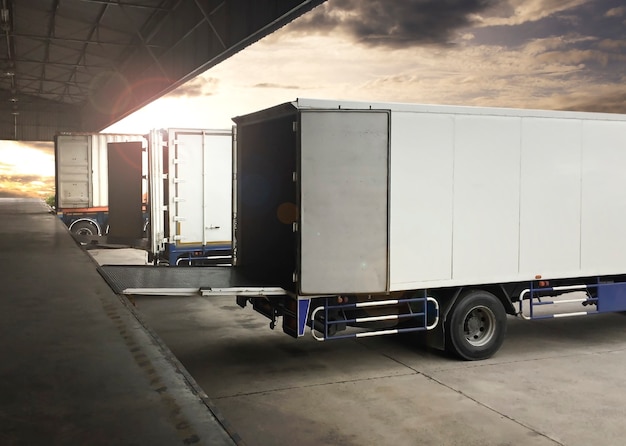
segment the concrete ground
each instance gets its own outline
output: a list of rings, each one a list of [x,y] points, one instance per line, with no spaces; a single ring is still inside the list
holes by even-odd
[[[389,337],[319,343],[308,337],[295,340],[277,330],[271,331],[265,318],[249,309],[238,308],[233,298],[171,297],[137,297],[135,301],[138,314],[163,340],[207,394],[222,415],[248,446],[279,445],[471,445],[491,446],[518,445],[619,446],[626,442],[626,315],[608,314],[577,318],[525,321],[510,317],[507,338],[501,350],[491,359],[479,362],[462,362],[419,346],[414,337]]]
[[[138,249],[128,248],[97,248],[93,249],[88,247],[87,251],[99,265],[147,265],[147,252]]]

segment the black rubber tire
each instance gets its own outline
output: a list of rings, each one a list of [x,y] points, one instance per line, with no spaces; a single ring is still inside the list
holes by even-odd
[[[452,308],[446,321],[446,351],[465,360],[481,360],[489,358],[499,350],[505,338],[507,323],[507,316],[502,302],[495,296],[487,291],[479,290],[472,290],[460,296]]]
[[[87,221],[80,221],[71,226],[71,233],[78,235],[94,236],[98,235],[98,230],[95,224],[91,223]]]

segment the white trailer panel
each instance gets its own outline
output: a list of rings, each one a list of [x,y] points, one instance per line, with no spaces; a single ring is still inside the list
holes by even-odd
[[[519,119],[496,116],[461,116],[455,116],[455,152],[454,163],[452,279],[463,281],[477,280],[481,283],[487,283],[494,277],[501,277],[516,271],[518,266],[519,214]],[[397,150],[420,150],[419,146],[412,148],[400,145]],[[415,203],[417,210],[421,206]]]
[[[170,238],[176,245],[205,245],[211,243],[229,241],[231,236],[232,134],[231,130],[214,130],[168,129],[169,164],[170,218]]]
[[[150,198],[150,251],[155,258],[175,266],[181,256],[189,256],[191,252],[200,260],[206,256],[227,256],[226,251],[230,252],[232,228],[232,130],[186,129],[172,129],[154,130],[150,133],[148,161]]]
[[[399,284],[414,281],[416,276],[421,280],[450,280],[452,276],[452,246],[454,158],[454,121],[452,115],[420,115],[420,127],[415,126],[415,114],[400,112],[394,115],[391,136],[393,143],[401,141],[410,146],[422,147],[422,150],[408,150],[397,153],[391,158],[391,170],[395,175],[391,176],[390,189],[399,192],[391,195],[390,218],[395,230],[390,232],[390,245],[395,246],[394,256],[398,259],[412,259],[405,263],[394,262],[395,267],[391,272],[391,282]],[[416,214],[415,203],[420,203],[420,208]],[[439,255],[423,255],[437,251]]]
[[[555,275],[577,275],[581,272],[580,265],[581,179],[582,121],[562,118],[537,118],[529,117],[523,119],[521,147],[521,177],[520,252],[520,264],[519,273],[525,276],[533,276],[539,274],[549,277]]]
[[[582,194],[581,243],[581,269],[586,271],[615,269],[615,265],[626,265],[626,237],[617,235],[624,233],[623,221],[626,215],[626,177],[625,173],[626,159],[626,134],[623,121],[588,121],[583,123],[582,148],[582,163],[584,167],[582,187]]]

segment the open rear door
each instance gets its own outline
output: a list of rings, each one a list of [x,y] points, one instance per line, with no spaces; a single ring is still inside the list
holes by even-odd
[[[312,110],[301,112],[300,157],[300,281],[300,294],[377,293],[388,291],[388,227],[389,111]]]
[[[109,239],[122,239],[126,241],[138,240],[142,238],[143,232],[142,197],[142,141],[108,143],[108,164],[109,228]]]
[[[164,250],[167,232],[166,227],[167,216],[166,197],[166,173],[165,169],[166,163],[165,146],[161,130],[152,130],[149,135],[148,142],[148,201],[149,219],[148,228],[149,256],[150,260],[158,259],[158,254]]]

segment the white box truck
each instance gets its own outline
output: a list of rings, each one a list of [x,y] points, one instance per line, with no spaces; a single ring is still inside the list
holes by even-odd
[[[232,179],[232,130],[188,129],[171,128],[164,130],[152,130],[148,138],[149,220],[149,260],[155,264],[177,266],[199,266],[231,263]]]
[[[144,147],[147,141],[143,135],[130,134],[84,133],[60,133],[55,136],[55,207],[57,214],[68,227],[72,233],[88,236],[103,236],[108,233],[109,221],[109,193],[108,148],[109,143],[140,142]]]
[[[613,114],[310,100],[302,99],[236,118],[233,231],[234,268],[206,275],[210,286],[200,289],[203,295],[236,294],[240,306],[252,303],[253,308],[271,319],[271,328],[281,316],[283,331],[296,337],[304,335],[307,326],[318,341],[425,330],[430,343],[471,361],[492,356],[504,341],[508,314],[526,318],[559,317],[626,310],[626,236],[622,225],[626,215],[626,115]]]
[[[146,135],[93,133],[62,133],[55,136],[56,184],[56,212],[72,233],[84,236],[99,236],[88,240],[94,242],[104,235],[107,243],[126,244],[148,250],[148,256],[155,264],[184,265],[231,264],[232,130],[182,129],[172,128],[155,130]]]

